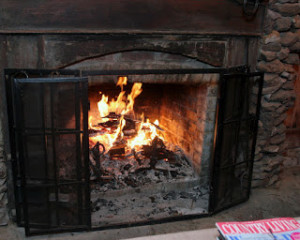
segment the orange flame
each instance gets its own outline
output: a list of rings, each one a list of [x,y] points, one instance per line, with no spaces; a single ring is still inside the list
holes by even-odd
[[[122,77],[120,77],[119,76],[118,81],[116,85],[121,87],[121,91],[123,91],[123,85],[126,85],[127,84],[127,80],[128,80],[126,76]]]
[[[92,121],[93,117],[91,116],[90,115],[88,120],[89,124],[89,129],[93,129]]]
[[[133,87],[132,88],[131,93],[129,94],[127,98],[129,102],[127,105],[126,109],[126,113],[127,113],[133,110],[134,102],[135,98],[140,95],[142,91],[141,86],[142,88],[142,83],[134,83]]]
[[[99,94],[102,94],[101,100],[97,103],[99,112],[99,115],[101,119],[100,123],[103,123],[108,120],[104,117],[108,116],[112,112],[120,116],[119,121],[118,127],[113,129],[105,128],[105,134],[101,134],[94,136],[90,136],[90,141],[93,145],[98,141],[102,143],[105,147],[107,151],[112,147],[117,140],[122,140],[124,136],[123,130],[126,124],[125,114],[129,114],[134,113],[133,109],[135,100],[142,92],[142,83],[134,83],[132,87],[131,92],[126,99],[125,95],[125,91],[123,91],[123,86],[127,84],[127,77],[119,77],[117,84],[122,89],[116,100],[114,99],[109,101],[108,97],[100,92]],[[128,148],[133,149],[140,146],[145,145],[149,145],[154,138],[157,137],[161,138],[163,141],[163,137],[158,133],[157,128],[159,124],[158,120],[155,120],[154,124],[150,123],[149,118],[145,123],[144,116],[142,116],[142,121],[139,125],[136,136],[133,138],[126,139]],[[103,128],[101,126],[97,127],[93,126],[92,121],[92,115],[89,118],[89,125],[90,129],[96,129],[100,130]]]
[[[157,132],[157,129],[155,125],[159,126],[159,121],[157,120],[155,120],[154,124],[150,123],[149,119],[148,118],[146,122],[143,121],[140,125],[137,136],[133,139],[128,141],[128,144],[131,149],[134,149],[135,147],[139,147],[143,145],[150,145],[153,140],[155,137],[159,137],[160,139],[164,140],[163,136]]]

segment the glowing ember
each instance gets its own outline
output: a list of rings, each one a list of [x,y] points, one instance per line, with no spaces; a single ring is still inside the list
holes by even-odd
[[[93,146],[98,142],[104,145],[107,153],[112,147],[121,143],[125,145],[127,149],[134,149],[146,145],[150,145],[154,138],[158,137],[163,140],[162,135],[158,133],[159,124],[158,120],[151,124],[148,118],[145,122],[143,115],[141,119],[135,119],[135,115],[133,109],[135,100],[142,92],[142,83],[134,83],[132,87],[131,92],[127,97],[125,91],[123,91],[123,86],[127,84],[127,77],[119,77],[117,84],[121,89],[121,90],[116,100],[114,99],[109,100],[108,96],[99,92],[99,94],[102,94],[101,99],[97,104],[99,113],[99,116],[89,116],[89,130],[95,132],[89,137],[90,145]],[[124,136],[124,129],[127,123],[134,123],[134,128],[130,130],[130,135]]]

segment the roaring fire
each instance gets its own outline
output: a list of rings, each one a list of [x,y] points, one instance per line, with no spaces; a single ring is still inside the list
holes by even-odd
[[[111,112],[113,112],[117,114],[121,114],[126,108],[126,103],[123,99],[125,93],[123,90],[119,95],[117,99],[118,100],[112,99],[109,103],[108,98],[109,97],[103,94],[101,100],[97,103],[99,112],[101,119],[108,115]],[[98,93],[101,94],[101,92]]]
[[[158,137],[163,140],[163,138],[159,131],[159,123],[157,119],[152,124],[148,118],[145,122],[143,114],[141,119],[135,119],[134,106],[135,100],[142,92],[142,83],[134,83],[130,93],[127,97],[125,92],[122,87],[127,84],[127,77],[119,77],[117,84],[121,89],[121,90],[117,98],[109,100],[108,96],[99,92],[102,95],[100,100],[97,104],[99,113],[99,116],[89,116],[89,130],[95,133],[90,135],[89,139],[92,146],[99,142],[104,145],[106,151],[109,151],[113,147],[119,144],[125,144],[126,148],[131,150],[144,145],[150,145],[154,138]],[[130,131],[134,131],[134,134],[125,135],[124,131],[127,121],[132,123],[133,121],[135,128]],[[96,121],[98,121],[96,125],[92,124]]]
[[[128,141],[130,148],[132,149],[138,146],[146,145],[150,145],[152,140],[156,137],[158,137],[158,135],[161,139],[162,137],[161,135],[160,137],[155,126],[157,126],[159,125],[159,121],[157,120],[155,120],[154,125],[150,123],[149,119],[148,118],[146,122],[143,121],[140,125],[137,136],[133,139]]]

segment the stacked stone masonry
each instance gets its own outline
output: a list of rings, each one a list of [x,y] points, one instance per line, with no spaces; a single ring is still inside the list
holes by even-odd
[[[279,180],[279,173],[284,166],[299,165],[300,159],[294,159],[291,154],[287,155],[286,134],[286,127],[284,123],[287,110],[294,105],[295,97],[294,84],[299,73],[300,32],[300,4],[298,0],[270,0],[267,9],[265,23],[264,34],[260,51],[260,55],[257,66],[258,70],[265,72],[265,78],[263,91],[262,104],[259,126],[252,187],[270,185]]]
[[[2,129],[2,125],[0,121],[0,226],[5,225],[6,225],[8,221],[7,208],[7,178],[6,165],[4,159],[4,149],[3,142]]]

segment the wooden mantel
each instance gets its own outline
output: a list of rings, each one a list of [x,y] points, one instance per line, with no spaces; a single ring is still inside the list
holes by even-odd
[[[242,5],[236,0],[53,0],[49,1],[43,0],[28,0],[24,1],[16,0],[1,0],[0,13],[0,33],[69,33],[162,33],[166,34],[170,33],[211,34],[255,35],[260,35],[262,31],[264,8],[265,7],[261,6],[255,17],[248,21],[243,14]]]

